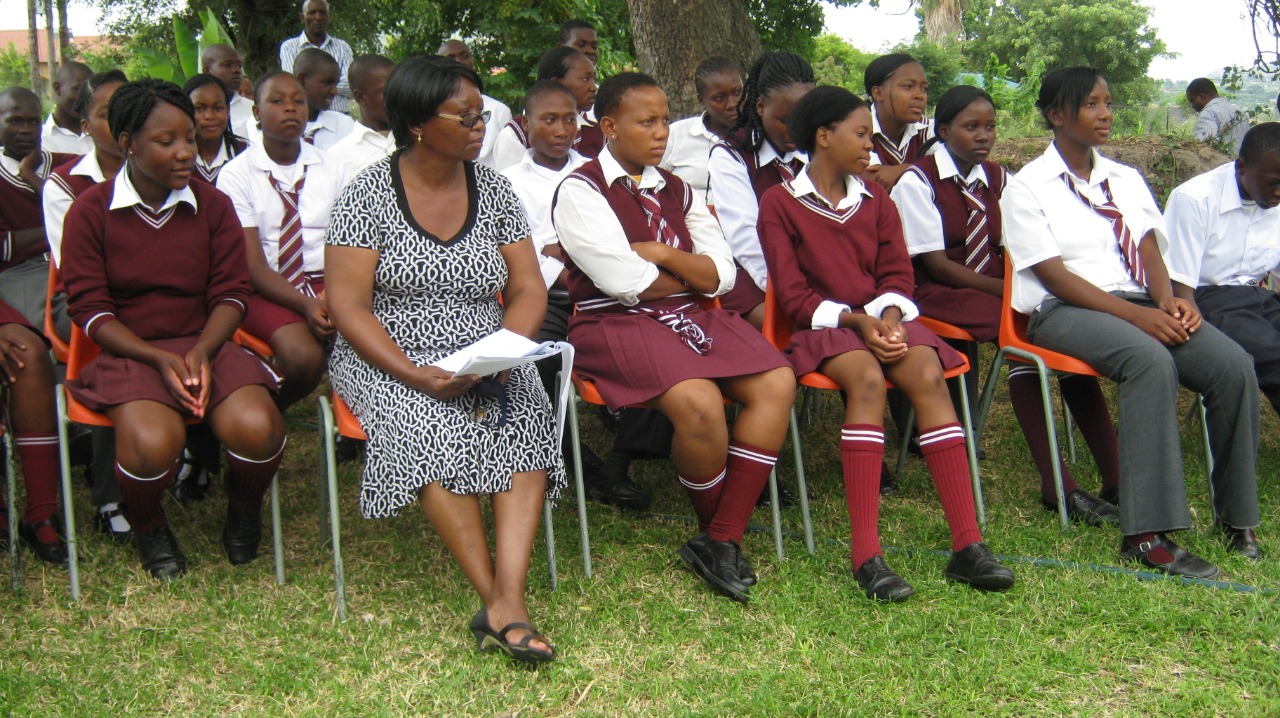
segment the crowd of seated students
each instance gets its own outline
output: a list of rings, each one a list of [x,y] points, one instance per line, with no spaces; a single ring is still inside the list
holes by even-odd
[[[200,499],[225,461],[224,553],[233,565],[254,560],[261,537],[261,502],[287,446],[282,411],[313,393],[326,372],[369,434],[359,507],[366,517],[388,516],[419,503],[483,603],[468,625],[481,649],[497,648],[523,662],[553,661],[557,648],[530,622],[524,587],[542,499],[559,497],[572,451],[554,435],[553,365],[524,366],[496,377],[454,376],[431,363],[499,329],[576,346],[578,375],[593,382],[619,426],[608,460],[583,447],[589,495],[624,508],[647,509],[650,497],[626,476],[632,458],[670,455],[699,527],[676,553],[711,589],[745,604],[759,579],[741,540],[785,438],[798,375],[821,371],[841,388],[845,412],[839,447],[850,525],[850,572],[869,599],[904,601],[915,589],[883,560],[878,498],[886,484],[884,415],[895,386],[917,415],[918,439],[951,532],[946,578],[986,590],[1009,590],[1015,577],[987,547],[976,522],[963,429],[942,375],[966,359],[916,318],[955,324],[981,342],[997,342],[1004,309],[1025,313],[1031,343],[1082,360],[1118,385],[1118,432],[1096,378],[1064,377],[1060,388],[1099,466],[1100,490],[1085,490],[1048,446],[1038,374],[1027,366],[1010,371],[1009,396],[1035,462],[1044,506],[1090,525],[1120,528],[1120,557],[1168,574],[1213,579],[1220,569],[1171,540],[1190,526],[1175,410],[1179,383],[1203,397],[1213,458],[1213,519],[1232,552],[1258,559],[1256,468],[1261,395],[1280,409],[1280,298],[1265,284],[1280,260],[1280,122],[1256,125],[1242,138],[1238,159],[1177,187],[1162,215],[1140,173],[1101,154],[1113,122],[1107,79],[1087,67],[1047,72],[1036,104],[1054,141],[1016,175],[994,161],[997,107],[980,88],[954,87],[930,108],[925,68],[908,54],[882,55],[866,68],[865,96],[817,84],[807,61],[789,52],[764,53],[746,73],[726,57],[705,58],[691,74],[703,111],[675,122],[659,83],[640,72],[599,78],[599,39],[590,24],[571,20],[542,59],[518,113],[486,95],[467,43],[447,39],[434,57],[333,56],[312,43],[289,51],[291,71],[268,72],[246,91],[236,49],[213,44],[185,87],[64,63],[54,81],[54,109],[42,125],[40,97],[21,87],[0,91],[0,381],[27,494],[18,534],[41,561],[64,565],[68,556],[54,520],[58,453],[50,341],[102,349],[66,386],[73,400],[107,416],[112,428],[90,432],[95,527],[117,543],[134,543],[144,570],[165,581],[188,570],[161,503],[166,493]],[[794,330],[776,349],[761,332],[766,311],[777,311]],[[491,495],[496,545],[489,547],[479,496]],[[340,90],[358,106],[358,120],[331,107]],[[267,347],[262,357],[232,341],[239,330]],[[315,14],[328,4],[308,0],[302,16],[310,36]]]

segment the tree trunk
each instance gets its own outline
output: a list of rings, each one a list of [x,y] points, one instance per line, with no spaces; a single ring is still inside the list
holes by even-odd
[[[692,115],[700,110],[693,81],[696,65],[705,58],[716,55],[726,56],[737,61],[743,69],[744,74],[762,50],[756,27],[749,17],[744,0],[627,0],[637,61],[642,70],[654,76],[668,94],[673,119]]]
[[[59,57],[65,59],[72,40],[67,17],[67,0],[56,0],[56,5],[59,22]]]
[[[53,11],[53,4],[52,0],[44,0],[44,10],[46,25],[46,37],[48,49],[48,62],[49,78],[51,83],[55,79],[59,61],[61,58],[57,52],[56,31],[57,21]]]
[[[927,0],[922,4],[923,24],[927,38],[937,44],[944,45],[949,44],[957,40],[963,30],[962,21],[963,12],[969,0]]]
[[[42,96],[44,87],[40,75],[39,69],[40,59],[38,41],[38,28],[37,24],[38,10],[37,0],[28,0],[28,35],[29,45],[28,58],[31,80],[31,90]]]
[[[279,46],[283,39],[297,35],[303,31],[298,17],[301,3],[290,0],[234,0],[233,7],[232,27],[227,28],[235,39],[236,48],[242,56],[245,77],[255,80],[267,71],[279,69]],[[351,11],[359,11],[352,6]]]

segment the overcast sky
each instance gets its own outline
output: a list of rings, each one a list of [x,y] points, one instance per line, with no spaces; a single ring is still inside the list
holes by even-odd
[[[1171,53],[1178,53],[1180,57],[1155,59],[1150,70],[1151,76],[1160,79],[1188,80],[1202,75],[1218,75],[1227,64],[1251,65],[1255,53],[1248,20],[1245,16],[1245,0],[1145,0],[1144,4],[1153,9],[1152,22]],[[866,51],[875,51],[911,38],[918,31],[910,0],[881,0],[879,9],[871,8],[867,3],[851,8],[826,7],[827,29]],[[83,2],[71,0],[71,30],[77,35],[95,35],[98,12]],[[16,28],[22,27],[26,8],[22,0],[0,0],[0,23]],[[1206,5],[1212,5],[1218,12],[1205,12]]]

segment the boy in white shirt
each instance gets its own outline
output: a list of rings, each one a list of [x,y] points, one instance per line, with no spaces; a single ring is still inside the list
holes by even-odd
[[[294,65],[294,73],[306,93],[308,108],[308,121],[303,136],[303,141],[323,150],[330,148],[354,130],[358,124],[349,116],[330,109],[337,94],[341,71],[339,64],[332,56],[322,50],[308,48],[299,53]]]
[[[367,166],[394,152],[396,148],[383,102],[383,95],[386,82],[396,64],[385,56],[366,54],[355,57],[349,68],[348,76],[354,99],[360,109],[360,123],[346,136],[328,150],[330,158],[342,165],[348,176],[353,177]]]

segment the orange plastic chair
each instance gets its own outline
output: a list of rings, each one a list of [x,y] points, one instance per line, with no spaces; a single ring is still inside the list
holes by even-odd
[[[55,264],[50,260],[43,326],[43,333],[50,343],[54,356],[58,362],[66,364],[68,360],[69,346],[57,333],[52,313],[52,300],[61,283],[60,276]]]
[[[985,509],[982,496],[981,481],[976,459],[975,440],[965,382],[965,376],[971,367],[965,358],[961,365],[944,372],[944,378],[959,380],[962,403],[961,419],[964,426],[967,452],[971,479],[979,523],[985,527]],[[792,333],[792,326],[775,293],[773,282],[769,281],[766,286],[765,309],[762,332],[767,340],[781,352],[788,346]],[[791,434],[798,479],[798,485],[806,546],[811,555],[815,552],[798,421],[794,407],[791,413]],[[799,385],[820,389],[840,391],[842,387],[821,372],[815,371],[798,377]],[[902,427],[903,440],[899,454],[898,469],[900,474],[904,463],[915,412],[912,408],[908,414],[907,426]],[[886,388],[893,388],[893,384],[886,379]]]
[[[233,336],[233,341],[250,350],[257,354],[264,359],[270,359],[273,355],[270,345],[265,341],[248,333],[242,329],[237,329]]]
[[[70,499],[72,495],[71,467],[69,453],[68,426],[72,422],[88,426],[110,427],[112,423],[106,415],[90,410],[75,399],[63,384],[58,387],[55,393],[57,405],[61,471],[61,486],[64,498],[64,517],[72,600],[79,600],[78,546],[73,508]],[[83,331],[79,326],[73,325],[69,346],[66,377],[68,381],[77,378],[84,367],[100,353],[100,349]],[[276,579],[282,586],[285,582],[281,522],[277,477],[270,485],[273,544]],[[189,416],[186,420],[187,425],[198,424],[199,420]]]

